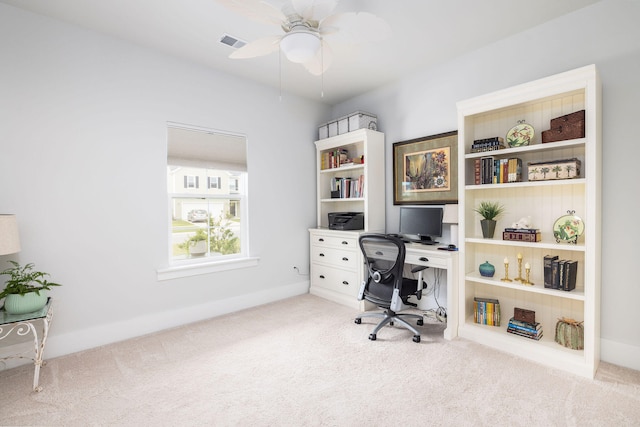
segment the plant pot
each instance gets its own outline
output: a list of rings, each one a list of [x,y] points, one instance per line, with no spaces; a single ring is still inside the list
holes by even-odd
[[[482,277],[493,277],[495,272],[495,268],[492,264],[487,261],[486,262],[480,265],[479,267],[479,271]]]
[[[47,301],[47,291],[40,291],[39,295],[35,292],[30,292],[23,295],[13,294],[6,296],[4,306],[5,311],[10,314],[22,314],[34,312],[44,307]]]
[[[480,221],[481,223],[482,233],[484,238],[493,238],[496,226],[496,221],[494,220],[490,220],[484,219]]]
[[[195,256],[201,256],[207,253],[207,242],[206,240],[202,240],[200,241],[195,242],[189,247],[189,251],[190,255]]]

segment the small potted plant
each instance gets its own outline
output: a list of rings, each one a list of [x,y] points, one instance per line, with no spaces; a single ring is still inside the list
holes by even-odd
[[[187,240],[187,249],[190,255],[195,256],[201,256],[207,253],[207,235],[205,231],[199,228],[194,235]]]
[[[23,266],[14,261],[8,261],[14,266],[1,271],[0,275],[5,275],[10,277],[5,283],[5,288],[0,294],[0,299],[5,298],[4,305],[4,310],[10,314],[21,314],[33,312],[38,310],[45,306],[48,298],[47,293],[52,286],[61,286],[60,284],[48,281],[46,278],[50,274],[38,271],[34,271],[34,264],[30,263]]]
[[[482,201],[478,207],[474,211],[480,214],[483,218],[481,221],[481,226],[484,238],[493,238],[495,230],[497,218],[504,212],[504,206],[496,202],[486,201]]]

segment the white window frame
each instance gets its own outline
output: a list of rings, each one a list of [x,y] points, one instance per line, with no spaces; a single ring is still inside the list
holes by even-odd
[[[172,216],[172,201],[174,197],[198,198],[202,196],[191,193],[171,193],[167,190],[168,219],[167,224],[167,267],[158,269],[157,272],[158,280],[167,280],[234,269],[252,267],[258,264],[259,258],[250,256],[249,220],[248,215],[249,207],[248,198],[248,171],[238,172],[245,175],[240,181],[243,186],[240,192],[217,195],[206,194],[206,198],[211,199],[238,200],[240,204],[240,254],[221,255],[213,257],[195,258],[174,261],[171,248],[172,230],[171,220]],[[168,126],[182,129],[240,137],[244,138],[246,144],[246,136],[241,134],[233,133],[193,126],[169,122]],[[207,191],[209,181],[207,185],[203,192]]]

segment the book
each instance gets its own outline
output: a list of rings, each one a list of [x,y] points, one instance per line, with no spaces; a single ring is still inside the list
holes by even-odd
[[[575,289],[577,272],[578,261],[574,260],[567,260],[564,264],[564,270],[562,278],[562,284],[561,289],[565,291],[570,291]]]
[[[498,299],[493,299],[474,297],[474,323],[483,324],[491,326],[500,326],[500,305]]]
[[[545,255],[543,260],[544,270],[544,288],[553,288],[553,278],[552,265],[553,261],[560,259],[557,255],[553,256],[554,255]]]
[[[503,230],[506,232],[512,232],[527,233],[532,234],[541,233],[540,229],[519,228],[516,228],[508,227]]]
[[[529,334],[529,333],[510,328],[509,329],[508,327],[507,332],[520,336],[525,337],[530,339],[539,340],[542,338],[543,334],[541,331],[539,334]]]
[[[540,232],[535,233],[519,232],[511,232],[503,231],[503,240],[515,241],[532,242],[538,242],[542,241]]]
[[[509,321],[509,326],[516,326],[520,328],[524,328],[525,330],[536,331],[541,329],[541,324],[538,322],[530,322],[519,320],[518,320],[514,317],[512,317]]]

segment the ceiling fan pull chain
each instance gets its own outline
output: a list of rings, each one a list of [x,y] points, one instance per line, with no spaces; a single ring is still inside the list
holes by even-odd
[[[323,44],[324,42],[322,38],[320,40],[321,60],[321,71],[322,69],[321,76],[321,98],[325,97],[324,96],[324,51]]]

